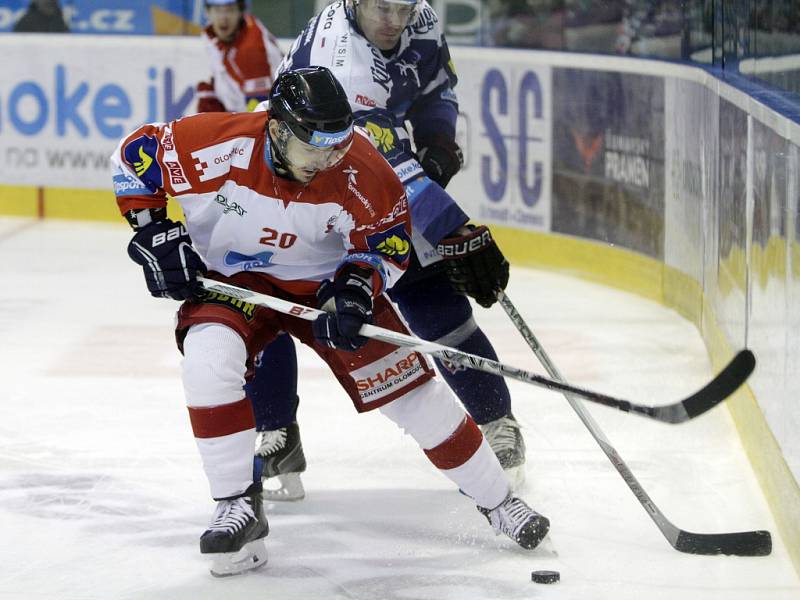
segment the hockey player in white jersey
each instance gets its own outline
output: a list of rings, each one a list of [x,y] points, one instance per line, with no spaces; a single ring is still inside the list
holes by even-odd
[[[550,522],[511,493],[508,479],[478,427],[421,354],[358,336],[361,326],[370,323],[403,332],[408,331],[383,293],[397,281],[409,262],[411,230],[406,194],[401,182],[364,133],[354,131],[352,113],[344,91],[327,68],[316,67],[282,72],[271,91],[269,112],[196,115],[168,123],[144,125],[124,139],[113,156],[115,189],[120,209],[135,230],[127,253],[142,268],[152,296],[185,300],[178,312],[176,338],[183,354],[182,377],[191,426],[217,508],[200,541],[201,552],[213,558],[212,574],[223,576],[258,567],[266,562],[265,538],[269,530],[262,506],[260,476],[254,483],[253,450],[256,434],[253,409],[243,390],[256,353],[282,330],[312,347],[331,369],[359,412],[378,409],[417,441],[430,461],[476,503],[498,534],[502,532],[524,548],[535,548],[548,532]],[[329,311],[312,323],[202,289],[198,274]],[[186,227],[165,217],[168,195],[178,200],[186,217]]]
[[[320,65],[331,69],[345,89],[357,123],[367,128],[376,146],[393,167],[408,193],[414,233],[411,265],[401,281],[389,293],[415,334],[474,354],[496,359],[494,348],[474,320],[470,303],[462,294],[468,294],[484,307],[493,305],[496,290],[506,287],[509,267],[486,227],[467,225],[468,217],[443,189],[462,166],[461,152],[454,139],[458,107],[454,89],[457,79],[438,17],[427,2],[416,0],[349,0],[334,2],[322,10],[297,38],[279,69]],[[306,467],[296,419],[297,397],[272,391],[291,388],[295,360],[276,346],[264,349],[262,364],[249,386],[261,433],[257,451],[263,458],[264,478],[279,476],[279,489],[264,489],[270,499],[298,500],[305,494],[299,475]],[[502,378],[437,361],[443,376],[480,427],[515,485],[524,478],[525,445],[517,422],[513,417],[508,387]],[[414,150],[406,121],[413,125]]]

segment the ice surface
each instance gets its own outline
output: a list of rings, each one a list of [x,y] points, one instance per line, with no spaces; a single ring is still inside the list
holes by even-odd
[[[494,533],[472,504],[431,467],[416,445],[380,414],[357,415],[319,359],[300,347],[300,421],[309,469],[304,478],[307,499],[295,504],[268,504],[270,563],[262,570],[235,578],[214,580],[198,550],[198,539],[213,510],[184,405],[172,330],[175,302],[151,299],[138,269],[124,253],[131,232],[123,225],[0,219],[0,462],[0,598],[197,600],[208,598],[460,600],[543,598],[579,600],[784,600],[800,598],[800,585],[724,406],[681,427],[654,423],[602,407],[588,406],[593,416],[661,510],[678,526],[703,533],[768,528],[774,532],[774,555],[757,558],[684,556],[671,548],[563,398],[547,390],[511,381],[515,413],[523,425],[528,447],[526,500],[553,521],[549,541],[533,552],[522,551]],[[574,384],[652,404],[674,401],[699,388],[712,374],[696,328],[668,309],[624,293],[553,273],[513,269],[508,292],[560,370]],[[494,343],[503,362],[545,373],[500,308],[476,310],[477,318]],[[529,582],[531,570],[560,570],[562,582],[547,587]]]

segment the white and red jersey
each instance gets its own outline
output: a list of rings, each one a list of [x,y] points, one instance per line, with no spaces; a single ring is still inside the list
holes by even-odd
[[[276,38],[269,31],[254,15],[244,15],[241,25],[232,42],[228,43],[219,40],[210,25],[205,30],[202,36],[210,61],[212,73],[212,85],[201,83],[198,87],[198,110],[204,112],[203,106],[210,107],[216,99],[227,112],[238,112],[250,110],[259,102],[268,98],[272,83],[283,57]]]
[[[135,209],[165,207],[168,195],[180,202],[193,244],[211,269],[227,276],[244,271],[261,273],[282,289],[293,294],[313,294],[321,281],[332,277],[341,265],[352,262],[375,269],[374,294],[394,284],[405,269],[410,249],[410,227],[405,190],[391,167],[362,132],[356,131],[352,146],[340,163],[304,184],[276,175],[271,161],[270,140],[266,130],[267,113],[203,113],[167,123],[143,125],[121,142],[111,159],[115,167],[114,184],[120,210],[124,213]]]

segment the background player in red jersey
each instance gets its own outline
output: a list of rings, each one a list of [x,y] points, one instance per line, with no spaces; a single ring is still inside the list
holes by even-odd
[[[197,87],[198,112],[237,112],[251,110],[260,102],[267,99],[278,67],[282,59],[282,53],[275,38],[258,18],[251,14],[247,14],[244,0],[206,0],[205,4],[209,23],[202,35],[210,61],[212,74],[212,80],[200,82]]]

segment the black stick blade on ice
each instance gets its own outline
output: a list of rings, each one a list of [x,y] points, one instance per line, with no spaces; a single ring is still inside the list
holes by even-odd
[[[748,378],[755,368],[756,362],[755,357],[749,349],[742,349],[716,377],[700,390],[679,403],[658,407],[653,407],[652,417],[664,422],[675,424],[684,422],[703,414],[723,401],[737,390]]]
[[[772,543],[770,531],[762,530],[730,533],[710,534],[701,534],[680,530],[674,545],[675,549],[682,552],[691,554],[708,555],[763,556],[769,555],[772,550]]]

